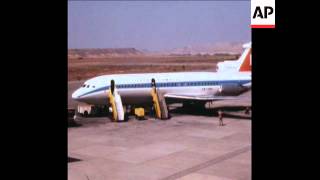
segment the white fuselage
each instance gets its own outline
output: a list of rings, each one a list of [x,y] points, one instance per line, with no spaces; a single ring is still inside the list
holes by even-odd
[[[243,86],[251,86],[251,72],[240,72],[218,73],[212,72],[176,72],[174,73],[155,73],[133,74],[123,74],[99,76],[86,81],[83,86],[78,89],[72,94],[72,98],[77,101],[99,105],[108,104],[108,92],[110,88],[111,79],[115,81],[116,89],[121,96],[123,104],[136,104],[151,103],[152,99],[150,94],[151,92],[151,80],[155,79],[157,88],[164,94],[177,94],[202,96],[203,95],[217,95],[223,84],[237,84]]]

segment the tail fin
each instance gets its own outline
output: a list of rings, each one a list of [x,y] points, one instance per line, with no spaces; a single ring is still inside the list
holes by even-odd
[[[243,53],[240,57],[239,60],[239,64],[238,71],[240,72],[244,72],[251,71],[251,42],[246,44],[245,45],[244,43],[243,48],[245,48],[244,52]]]
[[[230,71],[235,72],[233,71],[246,72],[251,71],[251,42],[243,45],[244,50],[242,54],[239,58],[238,60],[227,61],[219,62],[217,65],[217,71],[220,72],[225,72]]]

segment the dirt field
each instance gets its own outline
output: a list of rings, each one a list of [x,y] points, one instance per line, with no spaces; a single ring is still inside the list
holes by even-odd
[[[238,55],[215,55],[211,56],[144,56],[122,57],[97,58],[93,59],[85,58],[73,58],[68,59],[68,81],[83,80],[91,78],[95,76],[107,74],[122,73],[131,73],[164,72],[192,71],[201,71],[206,70],[211,71],[215,71],[217,62],[227,60],[234,60],[238,58]]]

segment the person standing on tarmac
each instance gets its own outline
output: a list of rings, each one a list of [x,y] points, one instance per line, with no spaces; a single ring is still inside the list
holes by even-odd
[[[246,115],[249,115],[250,112],[250,108],[248,107],[246,107],[245,112]]]
[[[218,111],[219,121],[219,126],[223,126],[224,125],[223,122],[223,114],[222,110],[220,110]]]

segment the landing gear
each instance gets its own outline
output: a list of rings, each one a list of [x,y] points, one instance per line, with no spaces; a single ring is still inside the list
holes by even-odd
[[[205,103],[203,102],[183,102],[183,108],[187,109],[198,110],[204,110],[205,108]]]
[[[89,113],[88,115],[88,111],[84,111],[84,115],[83,113],[84,117],[88,117]]]

